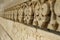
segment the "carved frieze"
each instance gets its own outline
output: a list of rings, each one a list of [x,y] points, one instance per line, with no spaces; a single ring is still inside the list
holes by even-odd
[[[18,5],[12,7],[5,10],[4,17],[8,19],[13,19],[11,20],[16,21],[24,23],[29,25],[33,25],[37,27],[37,26],[41,28],[46,28],[47,29],[54,30],[57,31],[55,30],[59,31],[58,28],[60,28],[59,24],[60,26],[60,11],[59,13],[60,8],[59,5],[56,4],[60,4],[56,2],[58,1],[54,0],[30,0],[25,2],[24,2]],[[57,10],[57,8],[58,8],[58,9]]]

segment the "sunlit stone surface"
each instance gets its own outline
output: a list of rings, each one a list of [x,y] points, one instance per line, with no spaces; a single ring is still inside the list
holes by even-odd
[[[12,0],[8,1],[10,0],[5,0],[4,3],[4,9],[1,5],[0,9],[1,7],[0,11],[1,9],[0,14],[0,40],[60,40],[60,0]]]

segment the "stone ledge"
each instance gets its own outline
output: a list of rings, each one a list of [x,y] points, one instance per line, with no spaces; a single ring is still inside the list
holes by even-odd
[[[60,35],[57,35],[49,32],[46,32],[46,31],[40,29],[37,29],[17,22],[14,22],[9,20],[6,20],[6,19],[0,17],[0,23],[3,27],[9,34],[13,38],[13,40],[21,40],[24,39],[24,38],[26,35],[31,35],[26,38],[25,39],[29,39],[30,37],[33,37],[32,39],[34,40],[38,40],[40,38],[42,40],[44,39],[44,40],[60,40]],[[18,33],[20,35],[22,31],[22,34],[24,35],[23,37],[22,35],[20,36],[20,37],[17,36]],[[32,36],[32,34],[36,35],[34,37]],[[22,39],[21,39],[21,36],[22,36]],[[41,37],[39,37],[40,35]],[[37,37],[38,36],[38,38]],[[29,38],[28,37],[29,37]],[[36,39],[37,38],[37,39]]]

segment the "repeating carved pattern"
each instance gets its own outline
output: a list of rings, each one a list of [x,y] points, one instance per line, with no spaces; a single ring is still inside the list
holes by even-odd
[[[56,20],[56,13],[54,11],[54,7],[56,0],[31,0],[27,1],[15,6],[7,9],[5,9],[4,17],[8,19],[10,19],[14,21],[16,21],[30,25],[33,25],[37,27],[37,26],[41,28],[44,28],[54,30],[56,31],[58,27],[59,24],[58,23]]]

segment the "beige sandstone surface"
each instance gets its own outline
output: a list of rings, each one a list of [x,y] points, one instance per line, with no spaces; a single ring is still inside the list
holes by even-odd
[[[25,0],[20,0],[22,1],[16,0],[18,1],[14,0],[16,1],[16,3],[10,4],[5,6],[4,12],[0,12],[1,13],[0,17],[1,15],[0,20],[0,40],[60,40],[60,0],[50,0],[46,1],[44,0],[38,1],[40,0],[33,0],[31,1],[27,0],[29,1]],[[50,31],[49,30],[54,31],[52,32],[48,32]],[[41,30],[42,28],[43,30]],[[45,28],[46,30],[44,30]],[[46,29],[50,29],[48,30]]]

